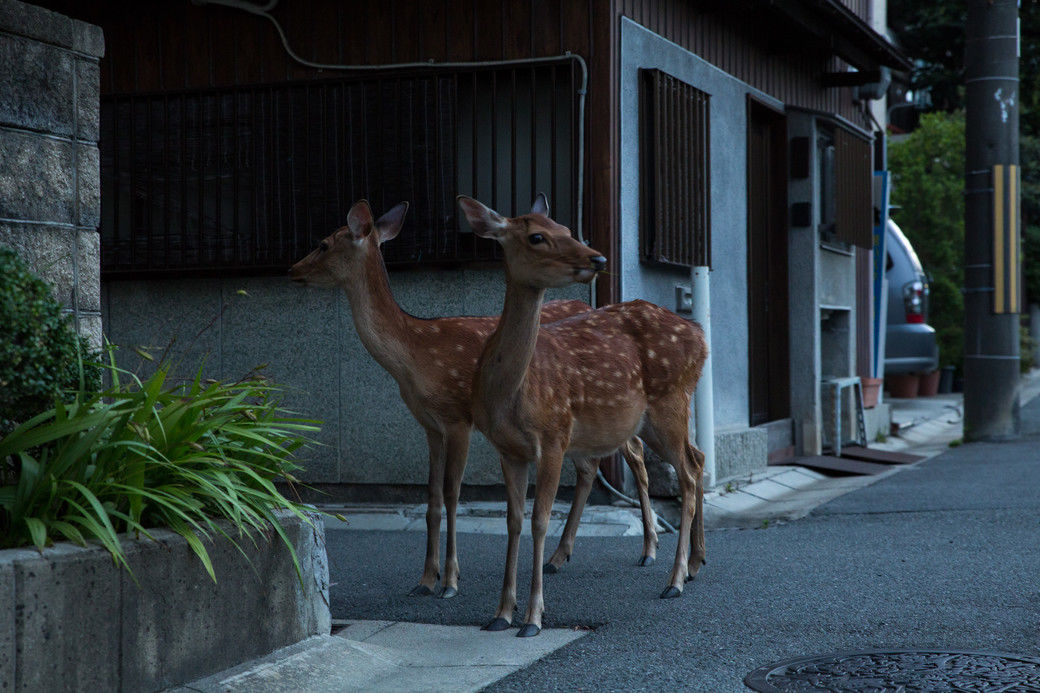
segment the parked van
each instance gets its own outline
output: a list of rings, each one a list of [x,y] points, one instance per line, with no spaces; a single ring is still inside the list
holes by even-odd
[[[934,371],[938,366],[938,348],[935,331],[927,322],[929,305],[928,301],[929,289],[927,277],[911,244],[894,221],[888,220],[886,237],[886,278],[888,282],[888,298],[884,371],[885,375],[924,373]]]

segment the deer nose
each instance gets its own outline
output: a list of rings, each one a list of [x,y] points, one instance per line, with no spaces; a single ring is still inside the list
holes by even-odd
[[[607,265],[607,259],[603,256],[595,256],[589,259],[592,267],[597,272],[605,270]]]

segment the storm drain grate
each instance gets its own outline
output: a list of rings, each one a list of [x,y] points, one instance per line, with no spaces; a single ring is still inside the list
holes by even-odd
[[[745,677],[744,682],[751,689],[765,693],[802,693],[816,691],[857,691],[870,692],[897,691],[909,693],[940,691],[959,691],[974,693],[1040,692],[1040,659],[988,652],[914,650],[881,650],[802,657],[757,668]]]

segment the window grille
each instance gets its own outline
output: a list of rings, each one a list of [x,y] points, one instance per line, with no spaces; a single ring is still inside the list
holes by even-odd
[[[679,267],[710,266],[710,182],[709,95],[659,70],[645,69],[641,71],[640,136],[640,252],[642,261]]]
[[[455,198],[458,193],[471,194],[506,214],[525,212],[537,192],[547,192],[556,220],[571,226],[576,206],[576,75],[570,61],[554,64],[448,72],[434,70],[183,92],[106,96],[102,102],[102,269],[106,277],[169,274],[283,272],[321,239],[344,224],[350,206],[359,198],[369,199],[377,216],[403,199],[411,204],[401,235],[382,247],[388,266],[492,260],[499,257],[498,244],[460,233]]]
[[[874,220],[872,196],[873,192],[873,167],[871,142],[843,128],[836,128],[834,134],[835,166],[834,206],[835,212],[835,233],[838,240],[867,249],[873,249],[873,230]]]

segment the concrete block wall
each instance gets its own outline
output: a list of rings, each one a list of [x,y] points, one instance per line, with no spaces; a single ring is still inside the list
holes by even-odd
[[[54,287],[55,295],[75,321],[78,331],[99,347],[101,342],[99,221],[100,217],[99,108],[99,60],[105,51],[102,29],[17,0],[0,0],[0,245],[15,249],[34,271]]]
[[[323,522],[315,517],[313,527],[290,515],[282,515],[281,523],[296,550],[304,580],[299,580],[288,551],[276,535],[255,544],[244,538],[240,543],[249,561],[222,536],[206,543],[218,582],[213,582],[181,536],[165,530],[152,531],[156,541],[123,539],[133,578],[113,562],[105,548],[58,544],[42,551],[19,549],[0,551],[0,690],[55,691],[138,691],[163,689],[213,674],[317,634],[327,634],[331,627],[328,597],[329,580]]]
[[[322,445],[302,453],[303,480],[312,485],[336,484],[425,487],[428,480],[428,449],[425,434],[404,403],[395,380],[373,360],[359,340],[344,291],[301,287],[282,277],[251,277],[247,278],[161,279],[104,282],[103,311],[106,337],[120,348],[120,366],[144,374],[155,365],[138,357],[133,348],[144,346],[156,357],[169,349],[178,376],[191,377],[202,364],[207,378],[238,380],[258,365],[265,364],[264,374],[286,388],[282,405],[304,417],[324,422],[317,438]],[[503,269],[431,269],[391,272],[391,289],[403,310],[421,317],[498,314],[504,301],[505,286]],[[495,486],[503,484],[497,453],[483,436],[474,430],[463,483],[468,486]],[[569,298],[589,301],[589,287],[577,285],[549,292],[548,299]],[[574,485],[574,466],[564,464],[561,485]],[[411,488],[409,499],[425,497]]]

